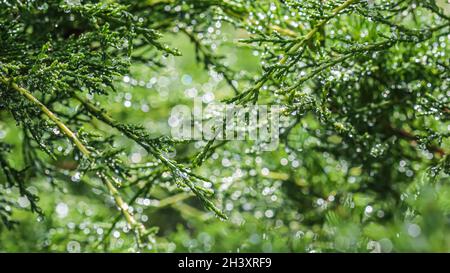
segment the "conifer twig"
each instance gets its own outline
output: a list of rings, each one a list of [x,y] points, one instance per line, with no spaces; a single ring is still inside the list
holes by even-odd
[[[76,135],[51,111],[30,92],[24,88],[19,86],[10,79],[1,76],[0,80],[4,85],[9,86],[24,97],[29,101],[36,105],[45,115],[57,125],[62,131],[76,146],[80,151],[88,160],[93,161],[94,159],[91,153]],[[135,230],[138,236],[139,240],[141,236],[145,233],[145,227],[140,223],[136,221],[129,211],[127,206],[123,200],[118,190],[103,171],[99,171],[97,174],[101,179],[106,186],[113,197],[117,206],[118,206],[131,228]]]

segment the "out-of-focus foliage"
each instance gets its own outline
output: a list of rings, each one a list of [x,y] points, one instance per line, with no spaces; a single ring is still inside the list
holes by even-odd
[[[306,1],[195,0],[97,1],[29,1],[0,0],[0,219],[0,251],[64,251],[75,252],[118,251],[323,252],[333,251],[384,252],[409,251],[450,251],[449,116],[450,7],[445,1],[388,0]],[[283,125],[279,149],[269,152],[258,151],[250,141],[178,141],[170,137],[171,108],[180,104],[192,105],[194,98],[201,98],[205,104],[218,101],[241,105],[274,104],[283,106]]]

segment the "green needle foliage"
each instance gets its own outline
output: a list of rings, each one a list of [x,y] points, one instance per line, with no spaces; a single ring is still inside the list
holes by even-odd
[[[3,223],[0,233],[14,234],[26,242],[22,250],[36,250],[26,245],[30,235],[20,235],[31,222],[21,223],[20,211],[30,209],[50,232],[38,250],[61,251],[77,249],[80,243],[67,242],[55,233],[73,233],[86,251],[174,251],[173,244],[185,251],[402,251],[407,250],[450,251],[449,121],[450,21],[449,6],[443,1],[421,0],[293,0],[271,1],[229,0],[225,1],[205,0],[79,1],[0,0],[0,217]],[[221,83],[211,91],[216,98],[231,105],[281,105],[283,118],[279,148],[267,153],[255,151],[249,141],[179,141],[140,121],[167,119],[171,107],[182,102],[183,87],[170,85],[170,100],[159,107],[150,107],[150,112],[131,122],[127,121],[127,105],[117,110],[111,103],[112,99],[122,96],[131,80],[132,95],[158,105],[161,97],[155,83],[134,80],[146,74],[162,75],[171,62],[190,57],[190,67],[177,69],[193,75],[197,64],[212,78]],[[46,209],[59,192],[67,198],[91,200],[102,214],[86,213],[98,236],[87,236],[86,227],[58,229],[54,215]],[[161,207],[171,207],[167,216],[147,208],[154,198]],[[120,228],[133,239],[112,245]],[[142,151],[142,160],[129,160],[136,148]],[[221,239],[220,228],[236,239]],[[55,212],[67,214],[67,205],[58,206]],[[175,217],[180,225],[175,230],[169,217]],[[262,244],[258,236],[262,233],[271,238]],[[257,226],[261,218],[267,223],[267,230]],[[225,221],[208,217],[203,208]],[[10,246],[0,241],[0,252]],[[172,216],[175,210],[182,216]]]

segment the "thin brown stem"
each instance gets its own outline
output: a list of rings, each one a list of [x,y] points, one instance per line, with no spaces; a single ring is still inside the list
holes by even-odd
[[[0,82],[11,88],[19,93],[29,101],[36,105],[46,116],[58,126],[62,132],[66,135],[85,157],[92,161],[95,159],[87,148],[77,136],[62,121],[30,92],[24,88],[19,86],[10,79],[2,76],[0,78]],[[139,236],[145,232],[145,228],[142,224],[137,222],[134,218],[132,214],[128,211],[128,207],[122,198],[119,192],[110,179],[103,171],[99,171],[98,175],[106,186],[113,197],[117,206],[118,206],[131,228],[135,228],[135,229]]]

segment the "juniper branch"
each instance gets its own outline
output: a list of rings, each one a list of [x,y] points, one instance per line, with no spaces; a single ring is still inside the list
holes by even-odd
[[[86,158],[94,162],[94,157],[77,136],[52,112],[42,103],[32,95],[32,93],[25,89],[20,87],[9,79],[2,76],[0,79],[5,86],[9,86],[15,91],[37,106],[48,118],[52,120],[73,143]],[[137,222],[128,210],[128,208],[126,205],[117,189],[104,172],[100,171],[97,174],[102,180],[105,185],[113,196],[116,204],[121,211],[131,228],[135,230],[137,234],[140,240],[141,235],[145,233],[145,227],[141,223]]]

